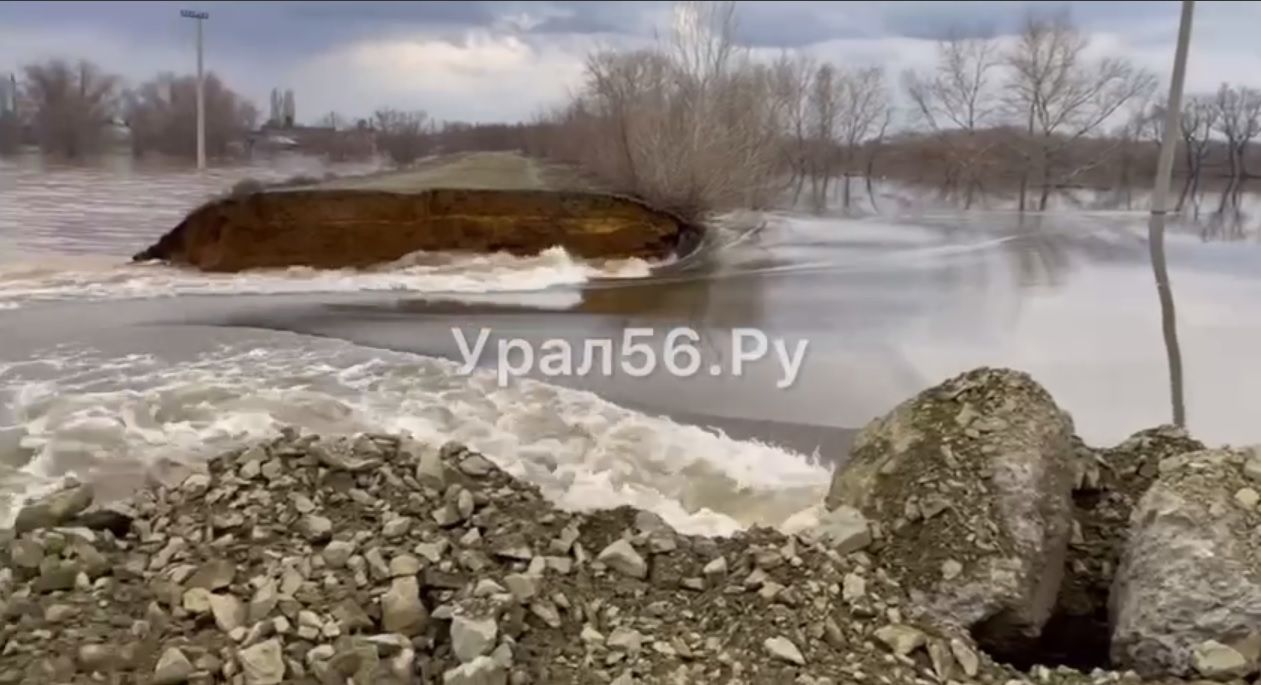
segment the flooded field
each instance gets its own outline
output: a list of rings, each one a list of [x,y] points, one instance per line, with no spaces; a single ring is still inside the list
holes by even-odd
[[[916,391],[975,365],[1012,366],[1031,372],[1072,413],[1085,439],[1104,444],[1170,418],[1167,369],[1140,201],[1105,207],[1091,203],[1023,217],[999,207],[963,212],[904,189],[875,189],[879,213],[850,216],[787,212],[725,218],[699,253],[679,261],[591,263],[554,249],[535,257],[419,255],[368,272],[292,269],[209,276],[127,259],[177,222],[189,208],[245,178],[280,179],[297,175],[358,174],[372,167],[325,167],[314,160],[291,157],[204,173],[123,162],[91,168],[45,166],[32,159],[0,162],[0,481],[12,493],[66,472],[121,482],[163,460],[208,454],[290,424],[323,431],[406,430],[435,439],[460,438],[574,508],[625,502],[653,509],[688,530],[725,531],[751,523],[775,524],[819,498],[854,429]],[[1200,219],[1174,227],[1168,241],[1185,365],[1190,429],[1205,442],[1261,442],[1252,401],[1261,384],[1261,249],[1246,195],[1238,213],[1218,213],[1206,197]],[[548,375],[497,383],[494,354],[482,355],[477,372],[465,374],[455,330],[471,339],[486,328],[491,351],[499,340],[567,340],[575,350],[592,340],[619,339],[627,328],[653,328],[658,351],[664,333],[682,325],[697,331],[703,369],[732,362],[732,329],[758,329],[773,341],[808,342],[795,384],[778,389],[781,369],[768,359],[748,366],[742,375],[698,373],[682,379],[662,369],[641,378],[622,374]]]

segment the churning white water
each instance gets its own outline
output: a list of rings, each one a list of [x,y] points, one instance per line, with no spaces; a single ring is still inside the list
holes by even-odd
[[[33,489],[67,472],[86,478],[141,472],[165,460],[200,459],[290,426],[331,435],[364,431],[407,432],[428,441],[459,440],[483,452],[510,473],[535,484],[558,505],[575,510],[629,504],[657,512],[682,531],[723,535],[751,524],[776,525],[821,496],[829,473],[794,453],[627,410],[585,393],[523,379],[500,388],[491,369],[461,376],[457,362],[372,350],[337,341],[316,341],[296,335],[268,334],[258,339],[224,346],[178,365],[154,355],[103,356],[91,350],[64,348],[49,350],[36,360],[0,364],[0,390],[8,416],[0,415],[0,462],[22,465],[5,476],[9,488]]]
[[[54,300],[111,300],[198,295],[230,295],[383,292],[409,294],[533,292],[554,286],[579,285],[595,278],[630,278],[648,275],[653,265],[641,259],[608,260],[593,262],[572,258],[563,248],[555,247],[533,256],[421,253],[410,254],[394,262],[369,269],[320,270],[302,267],[219,274],[201,272],[154,263],[129,264],[112,257],[58,256],[31,257],[19,262],[0,263],[0,308],[16,308],[25,303]]]

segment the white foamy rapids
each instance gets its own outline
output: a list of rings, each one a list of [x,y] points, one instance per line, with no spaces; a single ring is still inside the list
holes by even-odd
[[[365,431],[406,432],[426,441],[459,440],[482,452],[508,472],[536,485],[560,507],[577,510],[631,505],[656,512],[681,531],[721,536],[751,525],[778,525],[824,495],[829,474],[801,455],[773,446],[745,441],[621,408],[590,394],[526,380],[499,387],[491,370],[463,377],[453,361],[368,350],[332,340],[280,346],[273,337],[265,347],[230,346],[176,367],[146,354],[107,359],[88,351],[52,350],[35,361],[0,365],[0,398],[7,393],[11,416],[0,415],[0,463],[15,465],[0,473],[0,488],[32,490],[68,473],[94,481],[140,476],[165,460],[204,458],[275,433],[285,424],[331,436]]]
[[[575,285],[599,278],[634,278],[649,275],[653,265],[642,259],[591,261],[576,259],[560,247],[554,247],[534,256],[519,257],[508,254],[414,253],[392,263],[361,270],[346,269],[324,270],[300,267],[221,274],[205,273],[153,263],[121,264],[114,258],[86,257],[51,257],[0,265],[0,308],[15,308],[25,302],[76,299],[109,300],[188,295],[330,293],[385,291],[412,294],[455,294],[521,292],[538,291],[552,286]],[[575,292],[568,305],[578,304],[578,296]]]

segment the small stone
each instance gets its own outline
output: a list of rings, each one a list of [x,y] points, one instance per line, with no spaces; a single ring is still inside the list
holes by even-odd
[[[820,518],[818,526],[808,533],[843,555],[860,550],[871,544],[872,536],[868,522],[859,510],[842,504],[835,509],[824,513]]]
[[[209,475],[202,473],[194,473],[186,477],[180,486],[181,490],[195,497],[203,494],[209,489],[211,482]]]
[[[152,681],[153,685],[176,685],[186,682],[194,672],[194,666],[183,653],[180,649],[172,647],[165,650],[160,657],[156,665]]]
[[[866,596],[866,581],[864,577],[855,573],[849,573],[843,578],[842,585],[842,598],[847,602],[852,602]]]
[[[290,497],[296,511],[301,514],[309,514],[315,511],[317,507],[313,501],[308,497],[301,493],[293,493]]]
[[[403,516],[397,516],[387,520],[382,527],[382,535],[387,539],[396,539],[407,534],[413,523],[411,518]]]
[[[265,619],[277,605],[279,598],[276,582],[269,578],[258,587],[250,601],[248,608],[248,620],[253,623]]]
[[[19,568],[34,570],[39,568],[44,558],[44,549],[39,543],[29,539],[22,539],[13,542],[10,547],[10,559],[13,565]]]
[[[79,646],[77,655],[81,669],[89,673],[96,671],[108,671],[114,661],[115,651],[112,647],[105,645],[92,643]]]
[[[728,565],[724,557],[720,556],[708,562],[701,570],[705,577],[712,579],[717,579],[725,576],[728,571]]]
[[[979,658],[975,651],[961,640],[956,638],[951,640],[950,647],[952,653],[956,661],[960,666],[969,678],[975,677],[979,671]]]
[[[67,620],[75,616],[79,612],[76,608],[72,606],[64,604],[54,604],[47,607],[44,612],[44,617],[47,622],[54,623],[59,623]]]
[[[616,649],[632,653],[638,652],[641,648],[644,640],[643,635],[636,630],[624,627],[619,627],[614,629],[605,642],[606,646],[612,649]]]
[[[428,621],[428,614],[419,597],[419,585],[415,576],[397,577],[392,582],[390,588],[381,598],[382,612],[382,624],[386,631],[411,636],[422,632]]]
[[[875,631],[874,636],[883,643],[895,654],[905,657],[926,644],[926,636],[919,630],[909,626],[900,624],[890,624]]]
[[[239,651],[238,656],[246,685],[277,685],[283,682],[286,671],[280,640],[273,638]]]
[[[432,563],[437,563],[441,561],[449,547],[449,542],[445,539],[441,539],[436,542],[428,543],[419,543],[412,550]]]
[[[234,596],[229,594],[211,594],[209,600],[211,612],[218,628],[224,632],[230,632],[235,629],[242,627],[246,619],[246,609],[242,602]]]
[[[479,478],[487,475],[493,471],[495,467],[490,461],[481,455],[475,453],[468,456],[459,463],[459,470],[467,475]]]
[[[705,591],[706,585],[704,578],[694,577],[687,577],[689,578],[684,578],[679,581],[680,586],[686,589],[698,592]]]
[[[504,667],[489,656],[481,656],[470,662],[462,664],[458,667],[445,671],[442,678],[443,685],[507,685],[507,673]]]
[[[390,577],[398,577],[418,574],[421,570],[421,561],[414,556],[406,554],[402,554],[392,558],[389,563],[388,570]]]
[[[358,630],[368,630],[374,628],[374,623],[361,606],[351,598],[345,598],[331,612],[341,631],[348,633]]]
[[[1251,510],[1255,509],[1259,501],[1261,501],[1261,493],[1250,487],[1244,487],[1235,493],[1234,498],[1239,505],[1245,509]]]
[[[1193,652],[1193,660],[1195,668],[1202,676],[1212,679],[1230,676],[1244,676],[1250,669],[1250,665],[1247,659],[1235,649],[1216,641],[1208,640],[1197,646]]]
[[[192,588],[183,593],[181,604],[184,610],[194,614],[201,614],[210,612],[211,608],[211,593],[207,590],[203,588]]]
[[[1243,472],[1246,478],[1254,482],[1261,482],[1261,451],[1254,450],[1254,453],[1245,460],[1243,467]]]
[[[297,525],[297,531],[309,542],[313,544],[321,544],[331,539],[333,526],[331,520],[325,517],[317,515],[308,515],[300,518]]]
[[[541,599],[534,602],[529,606],[532,613],[550,627],[554,629],[560,628],[561,623],[559,611],[554,603]]]
[[[51,494],[35,502],[22,507],[19,511],[13,525],[14,532],[19,535],[29,531],[61,525],[90,506],[94,497],[93,487],[87,484],[78,484]]]
[[[367,565],[373,579],[379,581],[387,579],[392,577],[389,567],[380,548],[378,547],[373,547],[363,554],[363,560]]]
[[[508,591],[503,586],[493,580],[488,578],[484,578],[479,581],[475,587],[473,593],[474,597],[489,597],[498,594],[502,594]]]
[[[781,636],[767,638],[763,643],[764,649],[772,656],[780,660],[800,666],[805,664],[804,656],[793,642]]]
[[[959,562],[952,559],[948,559],[942,563],[941,569],[943,580],[948,581],[954,580],[962,574],[963,570],[963,565]]]
[[[355,547],[353,543],[342,540],[335,540],[329,543],[322,552],[322,556],[326,564],[333,569],[340,569],[345,567],[347,562],[354,552]]]
[[[537,581],[533,576],[517,573],[507,575],[504,579],[505,584],[516,600],[522,602],[534,597],[537,592]]]
[[[235,577],[236,569],[232,563],[223,559],[216,559],[202,564],[187,582],[190,588],[203,588],[212,592],[229,586]]]
[[[605,636],[589,624],[584,624],[579,636],[582,641],[589,645],[604,645],[606,640]]]
[[[563,575],[567,575],[572,571],[573,565],[573,560],[567,556],[563,557],[559,556],[549,556],[544,558],[546,568],[550,569],[559,574]]]
[[[616,571],[632,578],[643,579],[647,577],[648,571],[646,562],[626,539],[620,539],[605,547],[596,559]]]
[[[498,626],[493,617],[473,617],[457,614],[452,619],[450,631],[453,652],[461,662],[468,663],[480,656],[489,653],[494,646],[498,633]]]

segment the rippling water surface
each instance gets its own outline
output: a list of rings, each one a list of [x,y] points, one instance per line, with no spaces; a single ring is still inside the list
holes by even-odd
[[[1074,416],[1080,433],[1093,442],[1113,442],[1169,417],[1165,358],[1145,241],[1145,216],[1137,211],[1093,209],[1021,217],[1002,211],[956,212],[909,202],[881,201],[895,213],[854,218],[787,213],[726,218],[702,253],[670,264],[582,262],[555,248],[535,257],[418,255],[367,272],[294,269],[231,275],[197,274],[154,264],[130,265],[127,259],[177,222],[189,208],[243,179],[364,172],[368,167],[327,168],[311,159],[289,157],[203,173],[123,159],[92,167],[57,167],[28,158],[0,161],[0,488],[11,495],[68,472],[124,488],[157,463],[200,458],[291,424],[328,433],[403,429],[430,440],[465,440],[568,507],[629,503],[652,508],[686,530],[724,532],[755,523],[776,525],[818,500],[854,429],[916,391],[975,365],[1010,365],[1032,372]],[[1185,357],[1190,428],[1206,442],[1261,442],[1255,398],[1261,387],[1261,254],[1246,214],[1173,231],[1169,249]],[[492,340],[565,338],[578,350],[590,338],[619,338],[627,327],[667,329],[681,324],[702,334],[703,369],[732,360],[731,329],[757,327],[773,339],[809,341],[800,378],[790,389],[776,389],[779,367],[763,362],[740,376],[596,375],[496,382],[493,354],[472,375],[462,373],[453,331],[491,330]]]

